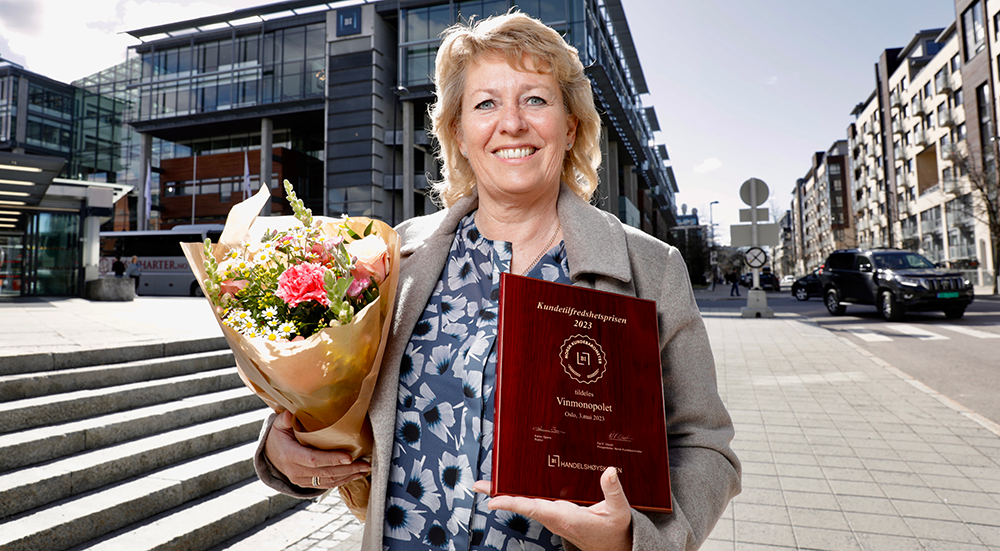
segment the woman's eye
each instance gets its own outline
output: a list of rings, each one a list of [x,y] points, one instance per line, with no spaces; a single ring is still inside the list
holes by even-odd
[[[545,105],[547,102],[543,99],[539,97],[535,96],[528,98],[527,103],[530,105]]]
[[[493,100],[485,100],[475,106],[475,109],[490,109],[494,107],[494,103]]]

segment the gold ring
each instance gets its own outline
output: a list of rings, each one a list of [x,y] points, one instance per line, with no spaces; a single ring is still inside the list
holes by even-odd
[[[313,478],[312,476],[312,486],[316,487],[319,486],[319,477],[314,476]]]

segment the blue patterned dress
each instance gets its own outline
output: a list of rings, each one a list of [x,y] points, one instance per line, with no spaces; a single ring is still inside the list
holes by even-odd
[[[400,368],[399,399],[386,503],[383,548],[388,551],[419,549],[534,551],[562,549],[561,540],[536,521],[507,511],[490,511],[486,506],[489,498],[472,490],[474,481],[491,479],[498,295],[500,274],[510,269],[511,244],[485,239],[476,228],[473,211],[461,220],[445,267],[405,351]],[[571,283],[563,242],[547,252],[526,276],[562,283]]]

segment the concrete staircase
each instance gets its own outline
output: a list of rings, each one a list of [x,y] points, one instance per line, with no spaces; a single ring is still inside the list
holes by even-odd
[[[7,550],[207,550],[268,520],[301,501],[274,492],[257,481],[251,462],[261,422],[270,410],[240,382],[231,353],[222,337],[192,341],[143,345],[82,352],[0,356],[0,549]]]

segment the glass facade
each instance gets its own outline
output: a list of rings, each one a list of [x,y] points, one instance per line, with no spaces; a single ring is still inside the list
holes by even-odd
[[[18,76],[14,75],[0,75],[0,144],[10,141],[13,137],[16,126],[17,118],[17,104]]]
[[[73,296],[78,294],[81,263],[80,235],[80,215],[76,213],[42,213],[31,213],[25,238],[23,257],[24,273],[21,284],[25,286],[24,294],[31,295],[64,296]]]
[[[204,41],[200,36],[193,36],[182,43],[136,50],[141,60],[141,75],[136,84],[139,90],[139,110],[136,120],[147,120],[219,111],[323,96],[324,64],[326,23],[313,23],[251,34],[233,35],[225,38]]]

